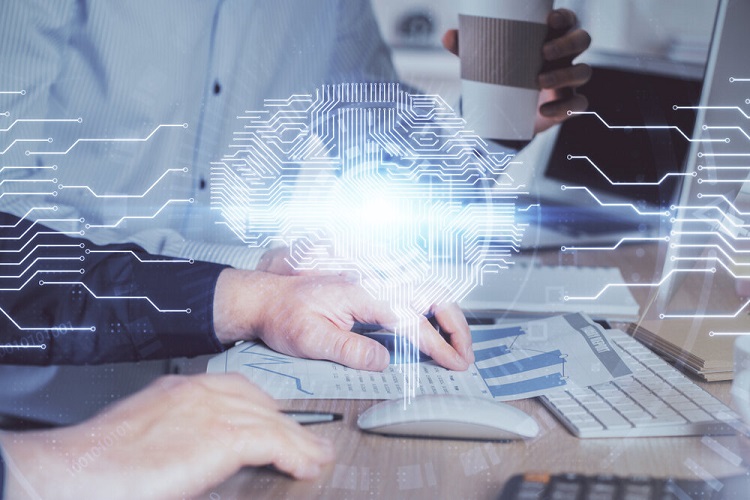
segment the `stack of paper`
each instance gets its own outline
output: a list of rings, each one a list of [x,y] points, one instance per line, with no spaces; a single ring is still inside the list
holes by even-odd
[[[668,360],[706,381],[714,381],[731,380],[733,376],[733,347],[736,335],[721,335],[726,329],[728,320],[697,320],[693,318],[670,319],[661,320],[645,320],[637,325],[631,325],[630,332],[634,337]]]
[[[481,285],[472,290],[460,304],[465,311],[475,313],[502,313],[508,311],[548,314],[576,312],[582,311],[592,316],[609,320],[632,321],[639,317],[639,307],[617,268],[611,267],[545,266],[520,262],[507,269],[484,273]]]

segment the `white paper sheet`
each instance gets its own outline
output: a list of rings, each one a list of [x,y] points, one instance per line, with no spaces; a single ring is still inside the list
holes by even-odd
[[[607,382],[618,376],[630,374],[625,364],[608,342],[603,329],[582,314],[570,314],[512,325],[482,326],[472,328],[476,361],[466,372],[451,371],[438,366],[431,360],[420,362],[417,394],[451,394],[476,396],[506,400],[520,399],[549,393],[572,386],[588,386]],[[392,364],[383,372],[371,372],[351,369],[332,362],[301,359],[280,354],[257,342],[245,342],[209,360],[208,372],[240,372],[277,399],[388,399],[404,397],[405,377],[399,364]]]

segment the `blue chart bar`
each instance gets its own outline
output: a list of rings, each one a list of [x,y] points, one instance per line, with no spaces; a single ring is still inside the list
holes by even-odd
[[[499,327],[490,329],[474,330],[471,333],[473,342],[479,342],[519,336],[526,333],[519,327]]]
[[[474,351],[475,359],[477,362],[486,360],[495,357],[504,355],[510,353],[510,350],[504,344],[499,346],[477,350]]]
[[[564,362],[561,351],[557,350],[517,360],[513,362],[478,370],[483,379],[505,376],[561,364]]]
[[[491,386],[488,387],[493,397],[501,397],[541,390],[562,386],[566,383],[560,374],[552,374],[514,383]]]

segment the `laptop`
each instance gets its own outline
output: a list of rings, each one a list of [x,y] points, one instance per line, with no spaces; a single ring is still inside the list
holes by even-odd
[[[635,56],[628,58],[596,54],[586,59],[594,68],[591,80],[578,91],[589,99],[589,114],[578,116],[541,135],[517,156],[513,176],[527,186],[529,194],[517,201],[519,220],[528,224],[522,244],[523,248],[567,247],[612,245],[624,239],[631,241],[663,235],[669,230],[669,220],[663,216],[666,208],[675,201],[681,178],[673,174],[683,171],[690,143],[684,138],[694,129],[696,113],[694,109],[685,108],[676,113],[673,108],[676,103],[688,107],[697,105],[701,94],[703,66],[662,62],[657,68]]]

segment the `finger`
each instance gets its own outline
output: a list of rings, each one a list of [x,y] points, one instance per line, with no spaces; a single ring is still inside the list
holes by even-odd
[[[592,70],[590,66],[586,64],[576,64],[576,65],[543,73],[538,76],[538,82],[540,87],[544,89],[559,89],[568,87],[573,88],[580,87],[589,81],[592,75]]]
[[[435,362],[448,369],[462,371],[468,369],[469,365],[466,359],[449,344],[433,327],[425,317],[419,324],[419,350],[431,357]]]
[[[569,30],[575,26],[578,22],[576,14],[572,11],[568,9],[555,9],[550,12],[547,19],[548,26],[553,30],[559,32],[564,32]]]
[[[468,323],[463,313],[457,304],[443,304],[432,308],[440,326],[440,334],[447,335],[450,339],[450,343],[457,352],[461,354],[466,361],[470,364],[475,360],[473,351],[471,334]]]
[[[320,325],[316,325],[298,339],[298,345],[301,355],[314,359],[323,359],[335,362],[352,368],[373,371],[382,371],[390,364],[390,356],[386,348],[376,341],[349,331],[342,330],[331,324],[326,325],[322,320]]]
[[[558,100],[546,103],[540,107],[540,113],[547,118],[559,121],[565,120],[569,116],[567,111],[573,111],[577,112],[586,110],[588,106],[588,101],[586,97],[580,94],[576,94],[571,97],[566,99]]]
[[[233,449],[238,453],[241,465],[257,466],[271,464],[281,471],[300,479],[306,479],[316,477],[320,472],[320,465],[333,459],[333,447],[325,444],[311,433],[300,428],[299,432],[292,430],[279,421],[267,423],[260,436],[258,426],[248,426],[237,430]]]
[[[458,30],[454,29],[446,31],[442,38],[442,43],[444,47],[449,51],[455,55],[458,55]]]
[[[591,43],[591,36],[584,30],[578,29],[546,42],[543,46],[543,56],[548,61],[552,61],[564,58],[574,58],[579,55],[589,47]]]

